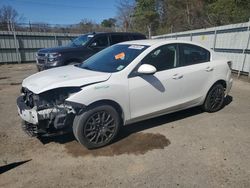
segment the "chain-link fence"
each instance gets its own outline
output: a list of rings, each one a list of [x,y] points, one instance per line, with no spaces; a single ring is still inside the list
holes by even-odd
[[[80,35],[80,34],[96,32],[105,32],[118,31],[118,28],[111,28],[103,27],[99,25],[88,22],[70,25],[49,24],[41,23],[20,23],[2,22],[0,25],[0,64],[9,63],[15,63],[30,62],[35,61],[35,54],[38,49],[58,46],[62,46],[67,44],[74,38]]]
[[[73,38],[77,37],[79,34],[57,33],[32,32],[12,31],[0,31],[0,64],[9,63],[13,63],[30,62],[35,61],[35,53],[36,53],[38,49],[65,45],[70,42]]]

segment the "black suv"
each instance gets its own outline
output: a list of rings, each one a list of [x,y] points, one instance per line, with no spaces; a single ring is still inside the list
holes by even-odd
[[[130,33],[115,32],[111,33],[91,33],[79,36],[66,46],[52,48],[48,48],[42,49],[38,51],[36,57],[37,67],[39,71],[55,67],[72,64],[80,63],[82,62],[91,56],[107,47],[117,43],[125,41],[134,40],[146,39],[145,35],[138,33]]]

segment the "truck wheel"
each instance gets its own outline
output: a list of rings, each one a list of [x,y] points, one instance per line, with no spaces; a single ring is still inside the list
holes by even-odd
[[[209,91],[205,100],[204,104],[202,106],[203,110],[207,112],[215,112],[219,110],[223,107],[225,94],[225,90],[222,84],[221,84],[218,83],[213,86],[212,87]]]
[[[73,123],[73,131],[74,135],[79,142],[83,145],[89,149],[99,148],[108,144],[111,143],[117,134],[119,130],[121,124],[121,120],[119,115],[115,109],[112,106],[108,105],[102,105],[100,106],[96,106],[79,115],[76,116]]]
[[[41,70],[42,69],[37,66],[37,71],[40,72]]]

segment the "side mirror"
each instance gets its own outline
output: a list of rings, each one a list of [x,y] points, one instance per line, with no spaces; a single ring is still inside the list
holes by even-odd
[[[155,67],[152,65],[148,64],[145,64],[141,65],[138,69],[138,73],[143,74],[153,74],[157,71]]]

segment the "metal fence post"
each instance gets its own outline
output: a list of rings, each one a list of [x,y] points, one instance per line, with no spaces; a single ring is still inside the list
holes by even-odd
[[[13,24],[14,23],[9,24],[11,25],[11,29],[13,33],[15,46],[16,53],[17,61],[20,65],[21,62],[21,58],[19,50],[19,43],[16,36],[15,28]]]
[[[250,42],[250,17],[249,19],[249,23],[248,30],[249,34],[248,39],[248,43],[246,48],[247,50]],[[248,79],[250,80],[250,65],[249,67]],[[245,55],[245,60],[246,58],[246,53]],[[250,62],[248,63],[250,64]]]
[[[58,43],[56,33],[54,37],[54,42],[55,46],[58,46]]]
[[[193,38],[193,34],[191,33],[190,33],[190,40],[191,42]]]
[[[217,30],[215,28],[214,35],[213,48],[214,51],[216,47],[217,34]]]
[[[249,19],[247,32],[249,33],[246,45],[246,48],[243,48],[242,56],[243,55],[244,56],[243,59],[242,65],[238,72],[238,78],[239,78],[242,71],[243,71],[245,62],[246,60],[246,55],[247,57],[246,51],[249,45],[250,39],[250,19]],[[250,71],[249,69],[248,77],[250,80]]]

